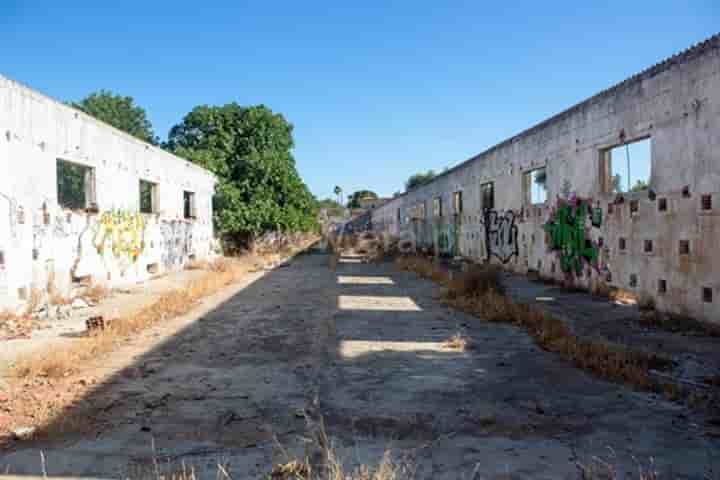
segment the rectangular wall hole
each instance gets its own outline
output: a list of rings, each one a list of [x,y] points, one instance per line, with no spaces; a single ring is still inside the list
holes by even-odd
[[[652,253],[653,249],[653,241],[651,240],[648,239],[644,240],[644,252],[647,253]]]
[[[547,172],[545,166],[525,173],[524,178],[525,197],[526,203],[535,204],[545,203],[547,199]],[[528,209],[528,213],[531,215],[533,213],[533,209]]]
[[[629,280],[629,286],[634,288],[637,287],[638,281],[638,279],[637,274],[631,274]]]
[[[94,168],[59,159],[58,158],[56,164],[57,186],[57,198],[59,205],[64,208],[77,209],[82,209],[89,208],[95,204],[95,172]]]
[[[711,303],[713,300],[713,289],[709,287],[703,287],[702,293],[703,297],[703,301],[707,303]]]
[[[690,245],[689,240],[680,240],[679,243],[679,254],[682,255],[689,255],[690,251]]]
[[[658,199],[658,211],[664,212],[667,211],[667,198],[662,198]]]
[[[139,180],[139,209],[141,213],[151,214],[158,212],[158,187],[156,183],[143,180]]]
[[[667,291],[667,283],[665,279],[659,279],[658,282],[658,286],[657,291],[658,289],[658,294],[665,294]]]
[[[704,211],[708,211],[712,210],[712,196],[708,194],[706,194],[701,196],[701,209]]]
[[[623,251],[626,250],[626,239],[624,238],[619,238],[618,245],[619,250]]]
[[[183,191],[183,201],[184,219],[196,219],[196,210],[195,193],[190,191]]]
[[[646,138],[617,146],[604,151],[603,159],[605,164],[602,169],[603,174],[606,179],[609,193],[617,193],[640,192],[649,189],[650,184],[652,160],[651,155],[651,138]]]

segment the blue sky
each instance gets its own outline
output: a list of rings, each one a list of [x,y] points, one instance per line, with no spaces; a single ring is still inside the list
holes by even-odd
[[[295,125],[296,157],[300,172],[316,196],[331,196],[334,185],[340,184],[347,193],[367,187],[385,195],[401,189],[406,177],[415,172],[451,166],[654,63],[715,33],[720,27],[720,1],[696,1],[511,2],[447,1],[286,2],[125,0],[115,1],[1,0],[0,5],[0,72],[60,100],[76,100],[101,87],[132,97],[147,110],[157,133],[164,138],[171,126],[197,104],[263,103],[284,114]]]

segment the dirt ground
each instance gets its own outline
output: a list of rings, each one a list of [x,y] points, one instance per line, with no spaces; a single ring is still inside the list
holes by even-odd
[[[205,272],[199,269],[173,272],[147,282],[127,288],[114,290],[99,305],[78,309],[69,308],[70,317],[54,319],[47,321],[36,321],[43,326],[33,331],[30,338],[22,338],[2,341],[2,348],[0,352],[0,365],[9,364],[21,355],[48,348],[58,346],[70,342],[79,335],[83,334],[86,328],[86,319],[95,316],[103,316],[107,318],[121,317],[150,304],[157,300],[162,293],[176,288],[180,288],[193,280],[200,278]]]
[[[306,414],[315,419],[322,417],[343,458],[350,464],[376,461],[387,447],[413,461],[418,479],[469,479],[476,466],[484,478],[577,478],[577,462],[590,463],[595,455],[617,466],[619,478],[637,478],[638,465],[654,460],[655,468],[668,474],[668,478],[719,478],[720,438],[708,434],[708,419],[664,398],[593,378],[550,353],[540,350],[524,332],[509,325],[491,324],[448,308],[438,298],[438,287],[407,272],[399,272],[390,264],[365,264],[354,258],[341,258],[336,270],[328,269],[328,255],[316,252],[298,256],[289,266],[248,274],[247,280],[205,300],[194,312],[156,327],[113,354],[93,376],[106,379],[89,391],[85,399],[61,417],[80,414],[87,424],[82,434],[67,434],[52,442],[17,443],[12,450],[0,452],[0,471],[15,474],[41,474],[41,450],[48,474],[115,478],[152,476],[154,457],[164,470],[192,464],[199,478],[215,478],[218,462],[226,467],[234,478],[266,478],[272,464],[285,459],[281,450],[302,454],[306,444]],[[447,349],[442,342],[459,331],[472,340],[473,348],[464,352]]]

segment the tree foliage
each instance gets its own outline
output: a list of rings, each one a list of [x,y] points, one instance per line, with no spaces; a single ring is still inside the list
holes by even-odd
[[[424,173],[420,172],[413,175],[409,177],[405,184],[406,191],[408,191],[423,185],[430,183],[436,176],[435,170],[429,170]]]
[[[348,202],[347,204],[348,208],[361,208],[360,202],[359,204],[360,199],[366,198],[370,198],[377,199],[378,195],[374,192],[369,190],[358,190],[350,195],[348,198]]]
[[[71,103],[72,106],[143,141],[156,145],[158,140],[154,133],[151,123],[147,118],[146,112],[142,107],[135,105],[133,97],[116,95],[106,90],[100,90],[89,95],[80,101]]]
[[[344,216],[345,212],[345,208],[339,203],[335,200],[330,198],[328,198],[318,201],[318,208],[326,211],[329,217],[340,217]]]
[[[262,105],[246,107],[231,103],[221,106],[198,106],[185,116],[181,123],[171,129],[166,147],[170,151],[210,170],[218,176],[219,182],[215,203],[216,224],[220,232],[248,241],[267,231],[295,232],[313,230],[317,225],[317,203],[298,174],[291,150],[294,145],[292,133],[293,127],[283,116]]]

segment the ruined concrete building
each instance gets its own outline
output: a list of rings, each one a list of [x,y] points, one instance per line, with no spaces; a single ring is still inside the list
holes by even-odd
[[[133,284],[163,272],[181,269],[189,260],[209,256],[213,245],[212,200],[216,178],[208,171],[135,138],[89,116],[6,78],[0,76],[0,308],[19,308],[38,293],[50,290],[54,294],[67,296],[76,285],[95,283],[116,286]]]
[[[720,35],[716,35],[550,118],[441,174],[431,183],[405,193],[373,211],[373,228],[441,254],[500,264],[517,273],[537,272],[540,276],[595,291],[619,289],[632,293],[642,302],[654,303],[659,309],[720,323],[720,168]]]

